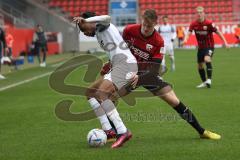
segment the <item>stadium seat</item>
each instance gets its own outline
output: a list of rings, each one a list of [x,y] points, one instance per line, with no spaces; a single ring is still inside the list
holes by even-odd
[[[94,11],[98,13],[99,14],[107,14],[108,12],[108,0],[94,1],[96,0],[50,0],[49,4],[48,2],[49,7],[53,8],[54,7],[60,7],[65,12],[69,12],[69,14],[71,17],[75,15],[81,13],[79,12],[90,11]],[[149,5],[152,7],[153,7],[153,5]],[[149,0],[145,0],[146,2]]]
[[[173,16],[184,15],[177,21],[181,21],[182,24],[185,21],[189,21],[189,18],[194,17],[195,8],[200,5],[204,7],[207,14],[209,15],[213,15],[221,13],[221,15],[227,14],[233,12],[233,4],[232,0],[214,0],[210,1],[206,0],[201,1],[197,0],[181,0],[183,1],[175,0],[139,0],[139,4],[140,12],[143,10],[151,8],[156,9],[158,14],[161,15],[167,14],[169,16]],[[108,12],[108,5],[109,1],[107,0],[55,0],[51,0],[48,4],[50,8],[57,7],[61,7],[65,12],[68,11],[70,12],[70,15],[74,15],[76,13],[87,11],[94,11],[98,13],[99,14],[107,14]],[[219,18],[215,19],[220,21],[225,19],[228,20],[226,17],[224,17],[220,19],[218,15],[218,17]],[[175,22],[177,18],[173,18]],[[186,17],[188,18],[184,18],[184,16]],[[215,16],[210,16],[213,17]]]

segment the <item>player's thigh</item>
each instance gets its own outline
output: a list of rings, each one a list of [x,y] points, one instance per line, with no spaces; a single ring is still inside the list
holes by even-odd
[[[143,86],[146,89],[150,91],[153,95],[158,96],[162,97],[161,96],[166,94],[172,90],[172,85],[167,82],[163,81],[160,76],[152,75],[147,76],[149,75],[145,76],[144,76],[141,81],[142,84],[139,85]]]
[[[198,49],[197,56],[197,60],[198,64],[203,63],[204,63],[204,57],[206,53],[205,49]]]
[[[214,49],[212,48],[206,48],[202,49],[199,49],[198,52],[198,62],[202,62],[200,63],[205,62],[211,62],[212,56],[213,58]]]
[[[98,79],[91,84],[86,91],[86,96],[89,97],[95,97],[95,94],[96,92],[103,80],[103,76],[100,76],[99,79]]]
[[[103,80],[100,85],[97,91],[96,92],[96,96],[98,99],[103,101],[110,98],[112,94],[116,90],[114,84],[112,83],[113,82],[107,79],[103,79]]]
[[[117,60],[118,56],[114,56],[116,57],[113,57],[112,69],[110,73],[105,76],[104,75],[104,79],[109,79],[115,85],[118,90],[120,89],[126,85],[130,83],[131,83],[133,77],[137,74],[138,68],[137,63],[126,62],[128,61],[124,60],[119,61],[118,58]],[[121,58],[119,55],[119,59]],[[114,63],[115,62],[117,63]]]
[[[209,50],[208,48],[204,58],[205,62],[211,62],[212,58],[214,54],[214,49],[213,48],[209,48]]]
[[[206,63],[211,62],[211,56],[207,55],[205,57],[204,55],[204,60]]]

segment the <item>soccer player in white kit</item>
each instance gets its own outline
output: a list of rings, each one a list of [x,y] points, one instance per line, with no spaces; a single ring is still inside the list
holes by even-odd
[[[162,37],[164,41],[165,50],[165,54],[163,58],[161,66],[162,66],[162,68],[161,72],[164,73],[168,70],[166,68],[165,55],[169,55],[169,57],[171,61],[171,70],[173,71],[175,70],[175,66],[174,51],[173,44],[174,40],[176,37],[176,31],[175,26],[168,23],[168,18],[167,16],[163,16],[163,25],[160,25],[158,31]]]
[[[128,48],[122,37],[117,29],[114,25],[110,23],[111,18],[107,15],[100,16],[95,16],[88,18],[84,19],[83,17],[74,17],[74,22],[76,22],[81,31],[87,36],[91,36],[92,37],[96,35],[96,37],[101,47],[107,54],[111,63],[112,67],[111,71],[105,75],[98,89],[94,95],[88,101],[93,109],[101,124],[104,130],[109,130],[112,128],[108,121],[107,116],[111,120],[116,128],[118,136],[116,141],[112,144],[112,148],[116,148],[121,146],[132,137],[131,132],[127,129],[119,115],[118,111],[113,103],[110,99],[111,94],[115,89],[119,90],[123,89],[125,85],[129,84],[136,85],[138,79],[137,72],[137,61]]]

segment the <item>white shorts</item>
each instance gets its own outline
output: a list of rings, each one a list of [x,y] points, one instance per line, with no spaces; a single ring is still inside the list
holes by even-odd
[[[174,52],[173,45],[171,44],[167,45],[165,45],[165,55],[174,56]]]
[[[119,58],[119,56],[115,56],[112,60],[111,65],[112,63],[112,68],[109,73],[104,75],[104,79],[107,80],[111,81],[117,88],[117,89],[121,89],[124,86],[130,83],[131,78],[132,78],[137,74],[138,70],[138,68],[137,63],[129,63],[129,60],[124,59]]]

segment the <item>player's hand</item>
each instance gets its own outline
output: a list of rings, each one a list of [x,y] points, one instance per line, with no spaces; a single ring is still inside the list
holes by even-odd
[[[80,17],[74,17],[73,20],[73,22],[80,24],[81,24],[86,22],[84,18]]]
[[[224,43],[223,46],[223,47],[228,49],[229,47],[230,49],[230,45],[228,43]]]
[[[139,77],[138,75],[133,75],[135,76],[131,79],[132,83],[131,84],[133,88],[137,88],[136,87]]]
[[[7,46],[5,49],[5,53],[9,53],[9,50]]]
[[[186,40],[182,41],[182,45],[186,45],[187,44],[187,40],[185,39]]]

